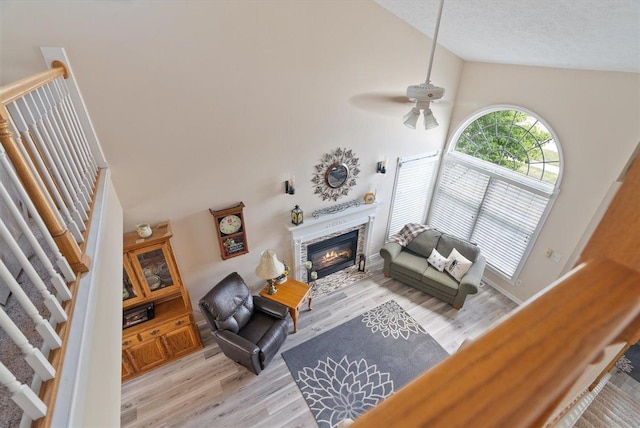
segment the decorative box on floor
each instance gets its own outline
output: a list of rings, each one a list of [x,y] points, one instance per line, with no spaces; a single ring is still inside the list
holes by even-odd
[[[173,234],[169,223],[162,223],[152,228],[152,235],[143,239],[134,231],[124,235],[123,278],[123,304],[122,377],[124,381],[202,348],[202,342],[194,321],[189,296],[183,284],[173,253],[170,240]],[[138,316],[136,308],[141,308]]]

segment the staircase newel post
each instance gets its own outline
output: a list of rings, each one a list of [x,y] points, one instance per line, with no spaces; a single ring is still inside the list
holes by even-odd
[[[75,273],[88,272],[91,259],[83,253],[70,232],[60,220],[57,214],[56,208],[49,205],[43,192],[19,149],[18,144],[9,130],[9,112],[3,104],[0,108],[0,141],[13,165],[19,178],[53,238],[62,253]]]

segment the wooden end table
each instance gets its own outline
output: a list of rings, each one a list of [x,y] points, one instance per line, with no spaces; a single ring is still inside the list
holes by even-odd
[[[297,332],[297,322],[300,308],[305,298],[308,298],[308,310],[312,309],[311,304],[312,300],[311,287],[304,283],[303,283],[290,278],[284,283],[276,286],[278,291],[275,294],[271,295],[267,293],[268,285],[264,288],[262,290],[259,295],[266,298],[282,304],[289,308],[289,312],[293,320],[294,332]]]

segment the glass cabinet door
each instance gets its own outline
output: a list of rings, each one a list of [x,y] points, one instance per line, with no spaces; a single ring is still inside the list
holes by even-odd
[[[123,302],[138,297],[129,277],[127,272],[125,268],[123,266]]]
[[[139,250],[134,253],[135,260],[140,267],[140,276],[144,286],[150,293],[155,295],[167,293],[175,290],[177,285],[172,272],[173,269],[164,244],[159,245]]]
[[[139,287],[126,257],[126,255],[123,259],[123,280],[122,291],[123,307],[127,308],[128,307],[139,302],[144,299],[144,295],[142,291]]]

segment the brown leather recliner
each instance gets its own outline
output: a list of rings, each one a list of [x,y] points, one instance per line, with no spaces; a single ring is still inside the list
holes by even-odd
[[[235,272],[230,274],[221,281],[199,301],[199,305],[206,320],[211,328],[216,341],[225,355],[244,366],[256,374],[260,373],[278,352],[288,335],[288,323],[286,319],[288,307],[260,296],[252,296],[249,289],[239,273]]]

